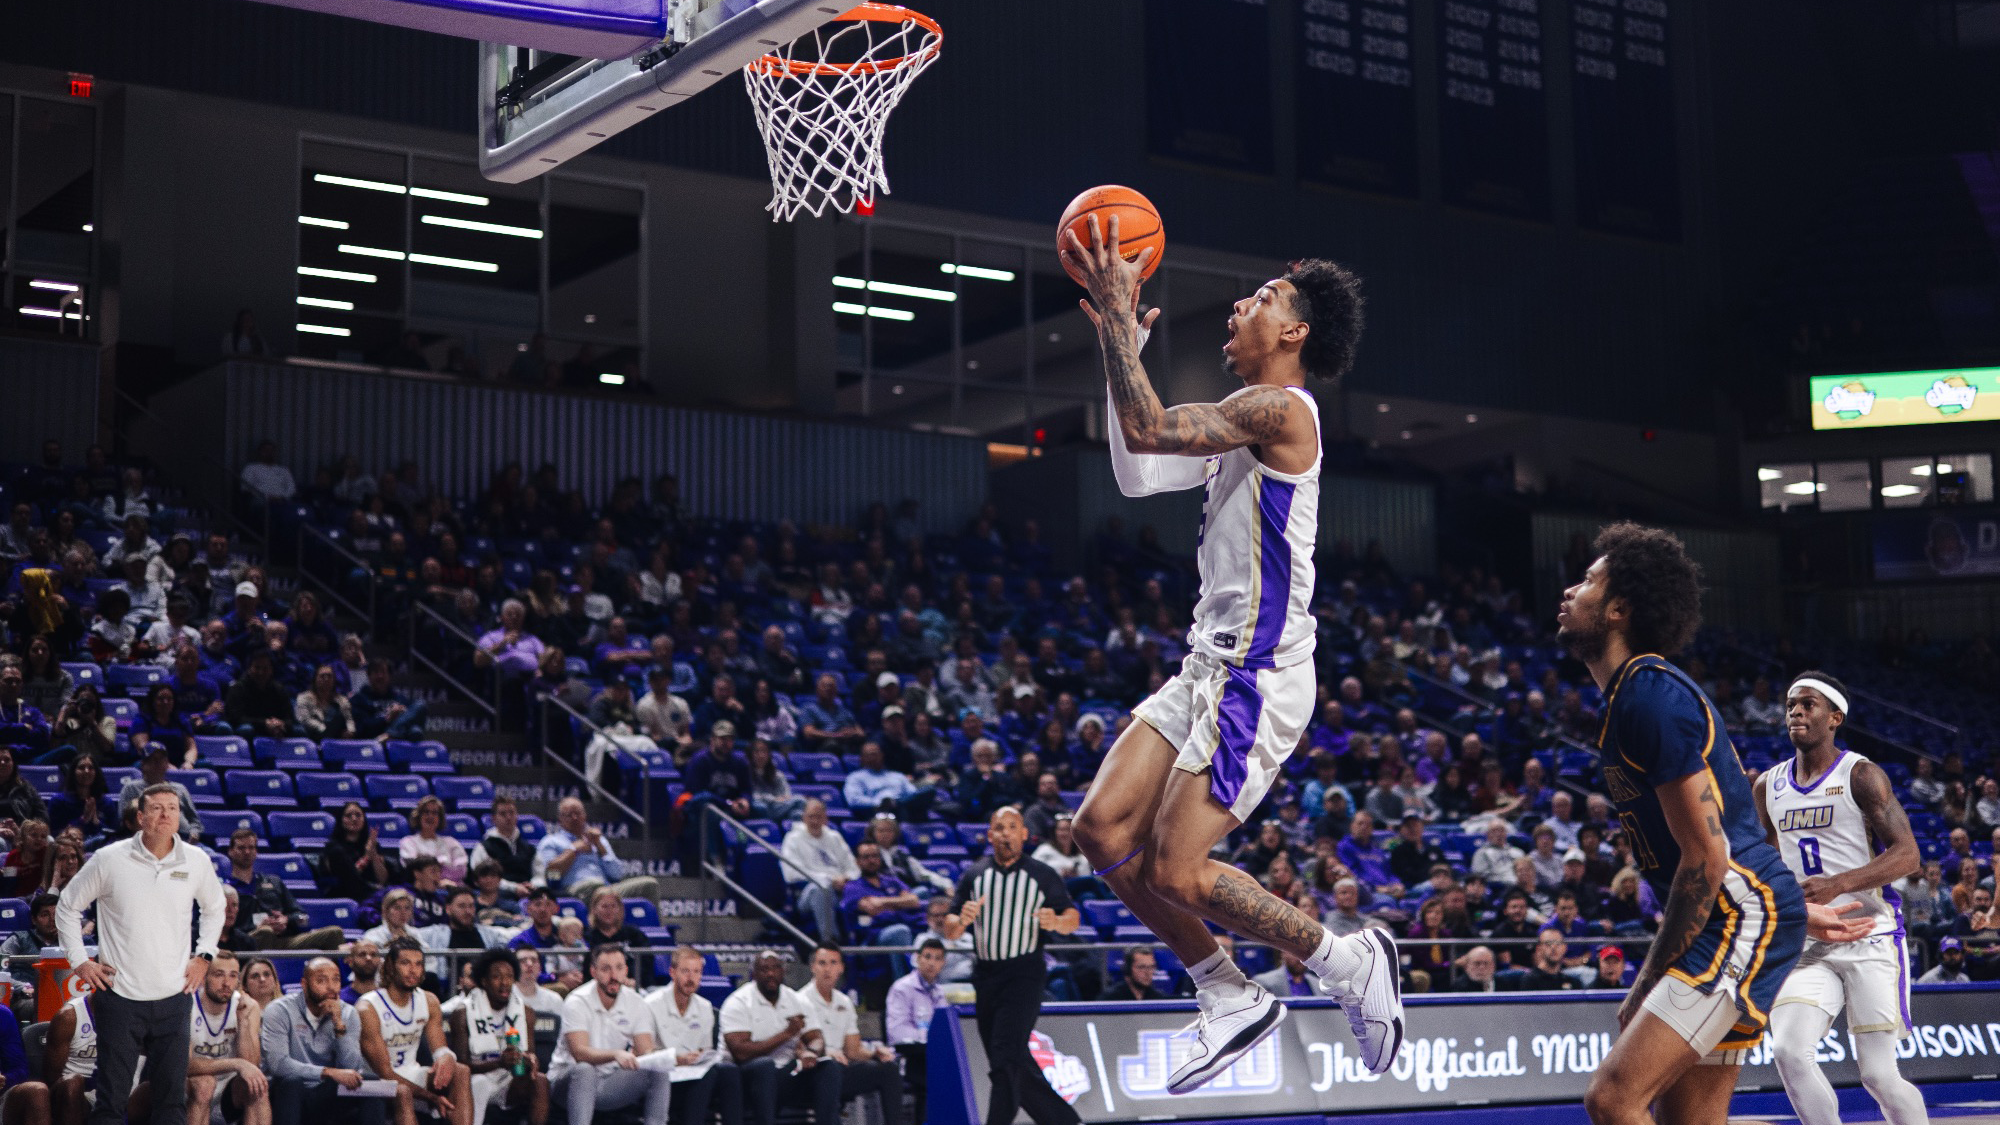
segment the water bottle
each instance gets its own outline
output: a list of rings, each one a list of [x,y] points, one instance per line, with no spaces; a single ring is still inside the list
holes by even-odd
[[[505,1042],[508,1048],[520,1051],[522,1047],[522,1037],[517,1026],[509,1023]],[[511,1067],[511,1073],[516,1077],[524,1077],[527,1072],[525,1057],[518,1057]]]

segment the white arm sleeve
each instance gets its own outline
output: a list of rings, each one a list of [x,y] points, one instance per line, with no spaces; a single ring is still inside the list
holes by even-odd
[[[1127,448],[1114,398],[1107,381],[1107,405],[1106,424],[1109,447],[1114,474],[1121,492],[1125,497],[1139,497],[1163,492],[1184,490],[1202,486],[1206,479],[1206,459],[1179,455],[1133,453]],[[1141,329],[1139,345],[1142,350],[1150,333]]]

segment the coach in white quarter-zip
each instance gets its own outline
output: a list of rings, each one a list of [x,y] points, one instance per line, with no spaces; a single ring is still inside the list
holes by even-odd
[[[180,798],[173,786],[147,786],[138,801],[138,836],[102,847],[62,892],[56,911],[59,938],[68,964],[97,997],[92,1005],[99,1045],[98,1076],[105,1089],[129,1089],[139,1055],[147,1056],[154,1100],[152,1119],[158,1125],[184,1125],[191,996],[202,985],[219,944],[225,897],[210,860],[201,850],[179,838]],[[82,915],[96,904],[99,959],[87,958],[81,930]],[[115,1098],[102,1100],[92,1114],[93,1125],[119,1125],[126,1108]],[[199,904],[199,932],[190,955],[188,934],[192,933]]]

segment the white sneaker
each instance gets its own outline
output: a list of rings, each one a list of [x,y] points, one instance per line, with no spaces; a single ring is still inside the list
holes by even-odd
[[[1322,988],[1340,1004],[1355,1035],[1363,1064],[1372,1074],[1380,1074],[1391,1068],[1404,1038],[1404,1009],[1400,994],[1400,963],[1393,939],[1385,930],[1371,927],[1343,939],[1351,943],[1360,963],[1352,981],[1322,981]]]
[[[1193,1050],[1169,1078],[1168,1089],[1171,1094],[1184,1094],[1206,1084],[1272,1033],[1283,1022],[1287,1010],[1269,991],[1253,983],[1245,996],[1224,1001],[1212,992],[1197,992],[1199,1015],[1184,1031],[1193,1030],[1197,1036]]]

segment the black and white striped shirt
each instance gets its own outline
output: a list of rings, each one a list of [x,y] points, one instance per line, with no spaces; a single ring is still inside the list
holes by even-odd
[[[954,915],[970,900],[985,900],[973,927],[975,957],[980,960],[1003,960],[1040,953],[1045,935],[1037,920],[1037,911],[1045,906],[1060,914],[1073,906],[1063,880],[1047,865],[1024,855],[1012,866],[999,867],[989,855],[966,870],[958,884],[950,907]]]

